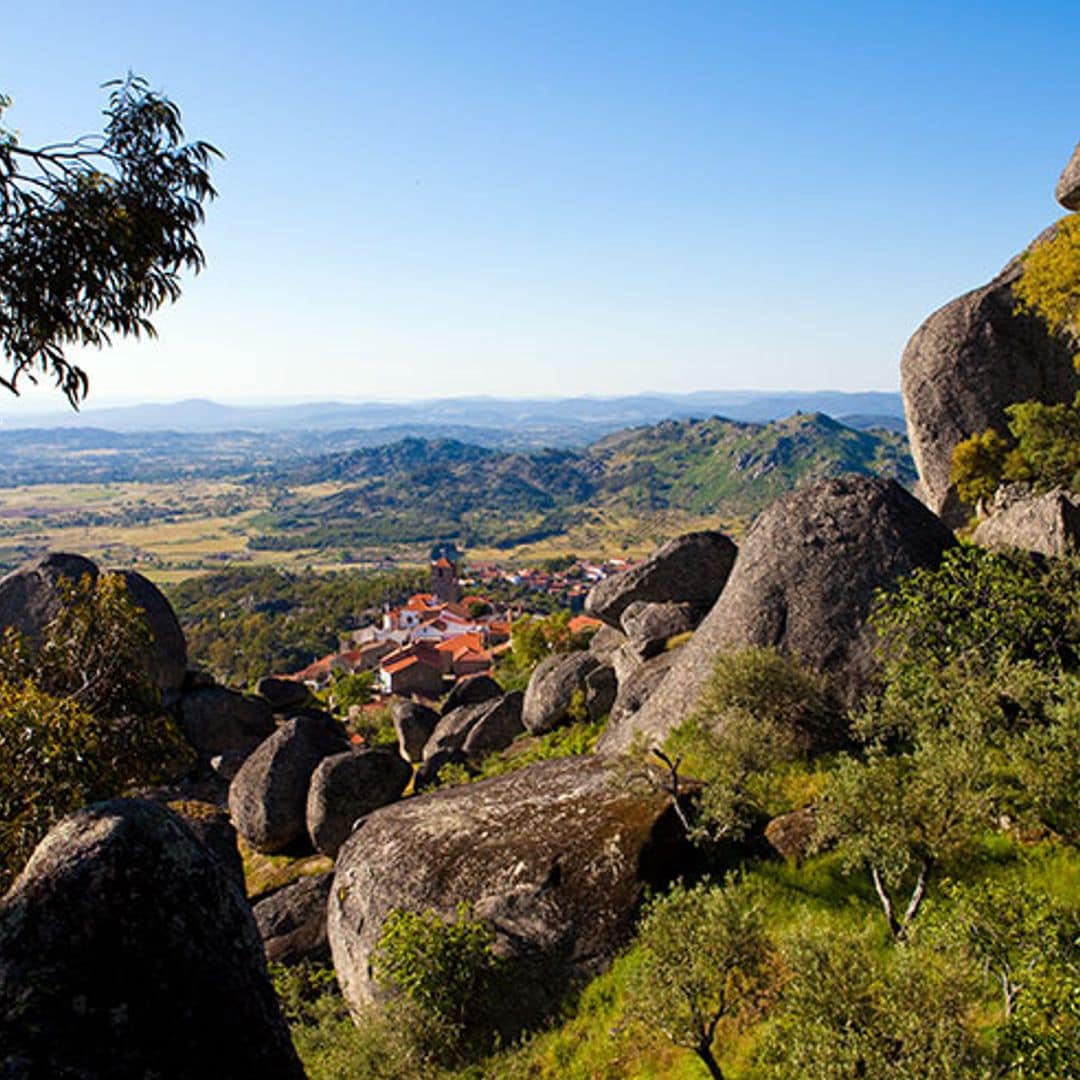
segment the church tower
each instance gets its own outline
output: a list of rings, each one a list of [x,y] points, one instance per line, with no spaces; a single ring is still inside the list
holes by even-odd
[[[458,571],[461,557],[453,543],[440,543],[431,550],[431,591],[441,603],[456,603],[461,599],[462,593],[458,578]]]

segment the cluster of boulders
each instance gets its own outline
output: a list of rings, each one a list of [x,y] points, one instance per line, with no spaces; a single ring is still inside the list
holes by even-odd
[[[433,911],[451,920],[463,905],[493,928],[502,964],[494,1024],[506,1038],[555,1009],[567,983],[597,972],[626,941],[643,891],[687,871],[693,857],[673,801],[671,778],[625,756],[655,745],[695,709],[718,655],[752,646],[772,647],[825,675],[839,713],[873,688],[877,670],[869,611],[876,593],[918,567],[933,567],[954,540],[950,527],[967,515],[949,484],[948,460],[957,441],[999,420],[1003,406],[1021,397],[1068,401],[1079,385],[1067,351],[1031,317],[1017,314],[1011,288],[1020,269],[1015,259],[995,281],[932,315],[912,339],[903,360],[904,394],[924,504],[890,480],[844,475],[784,496],[762,513],[738,545],[718,532],[696,532],[669,542],[643,564],[596,585],[585,606],[603,624],[585,650],[551,656],[537,667],[524,693],[507,693],[487,675],[462,681],[439,709],[421,701],[397,701],[392,709],[399,749],[359,747],[292,682],[267,678],[247,696],[187,672],[182,633],[160,592],[138,575],[129,575],[132,596],[146,613],[155,641],[147,663],[217,789],[98,804],[65,819],[44,841],[0,907],[0,1068],[4,1076],[132,1074],[296,1077],[301,1074],[266,976],[265,957],[284,962],[331,957],[347,1001],[358,1013],[382,993],[372,975],[372,952],[391,910]],[[974,539],[989,546],[1021,546],[1053,556],[1077,549],[1080,507],[1074,494],[1002,491]],[[544,762],[477,783],[426,791],[447,763],[471,768],[519,737],[609,716],[596,754]],[[51,556],[0,581],[0,621],[33,636],[56,609],[59,578],[99,572],[78,556]],[[322,852],[334,860],[334,870],[305,876],[249,905],[242,894],[236,832],[257,852]],[[770,822],[764,836],[783,857],[802,858],[813,831],[814,807],[803,807]],[[1080,207],[1080,148],[1058,186],[1064,205]]]
[[[438,778],[439,771],[449,764],[466,766],[476,763],[490,753],[505,749],[525,730],[522,720],[523,694],[517,691],[506,693],[494,678],[481,674],[458,680],[438,710],[417,700],[397,699],[391,708],[401,759],[418,766],[414,780],[414,791],[420,791],[431,786]]]

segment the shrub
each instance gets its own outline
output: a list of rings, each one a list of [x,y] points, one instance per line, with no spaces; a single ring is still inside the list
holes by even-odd
[[[757,1054],[764,1076],[778,1080],[849,1080],[853,1077],[872,1077],[876,1080],[955,1080],[985,1077],[983,1055],[967,1023],[976,1000],[971,974],[936,951],[912,946],[886,950],[872,931],[830,928],[826,931],[808,926],[795,935],[783,952],[790,979],[781,997],[779,1008]]]
[[[792,772],[807,760],[812,749],[834,740],[837,721],[824,678],[774,650],[756,647],[719,656],[694,714],[674,731],[665,744],[667,755],[705,784],[696,804],[695,831],[700,838],[740,840],[759,817],[791,808],[783,797]]]
[[[372,959],[373,974],[379,984],[398,993],[405,1007],[413,1010],[419,1017],[428,1037],[437,1044],[428,1048],[434,1055],[451,1057],[459,1051],[468,1037],[486,1030],[484,998],[500,965],[494,951],[495,933],[488,923],[471,918],[468,904],[458,905],[454,919],[447,921],[432,909],[424,912],[392,911],[384,922]]]

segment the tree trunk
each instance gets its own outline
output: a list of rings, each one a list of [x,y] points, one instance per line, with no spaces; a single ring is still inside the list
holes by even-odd
[[[695,1048],[695,1052],[699,1058],[704,1064],[708,1070],[712,1080],[724,1080],[724,1076],[720,1067],[713,1055],[710,1043],[701,1043]]]

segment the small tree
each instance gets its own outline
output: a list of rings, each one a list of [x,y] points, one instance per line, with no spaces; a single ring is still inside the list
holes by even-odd
[[[209,178],[209,165],[219,151],[206,142],[184,143],[179,109],[167,98],[150,90],[146,81],[132,76],[105,84],[110,89],[104,133],[35,149],[21,146],[13,133],[0,128],[0,350],[11,364],[11,373],[0,384],[16,394],[22,377],[35,381],[34,370],[50,375],[74,407],[87,394],[88,375],[64,354],[68,346],[106,346],[114,335],[155,335],[149,315],[180,296],[180,270],[200,271],[205,260],[195,232],[203,220],[203,203],[216,195]],[[0,114],[11,100],[0,96]]]
[[[950,963],[948,958],[914,943],[902,949],[885,949],[874,932],[806,925],[785,946],[783,959],[790,976],[771,1024],[758,1048],[758,1062],[768,1080],[851,1080],[856,1077],[877,1080],[980,1080],[987,1075],[981,1050],[968,1027],[968,1017],[977,998],[967,971]]]
[[[730,876],[721,887],[705,882],[692,887],[677,884],[670,893],[650,903],[642,917],[637,936],[638,964],[632,971],[628,993],[630,1014],[650,1028],[661,1031],[670,1041],[695,1053],[715,1080],[723,1080],[723,1073],[711,1049],[721,1019],[737,1016],[756,1000],[766,972],[769,948],[759,904],[746,887]]]
[[[879,746],[871,747],[864,758],[845,757],[830,775],[817,809],[816,846],[837,845],[847,869],[867,871],[893,937],[902,938],[919,911],[933,876],[945,865],[965,854],[984,831],[994,824],[991,769],[983,742],[949,732],[926,732],[913,750],[891,754]]]

